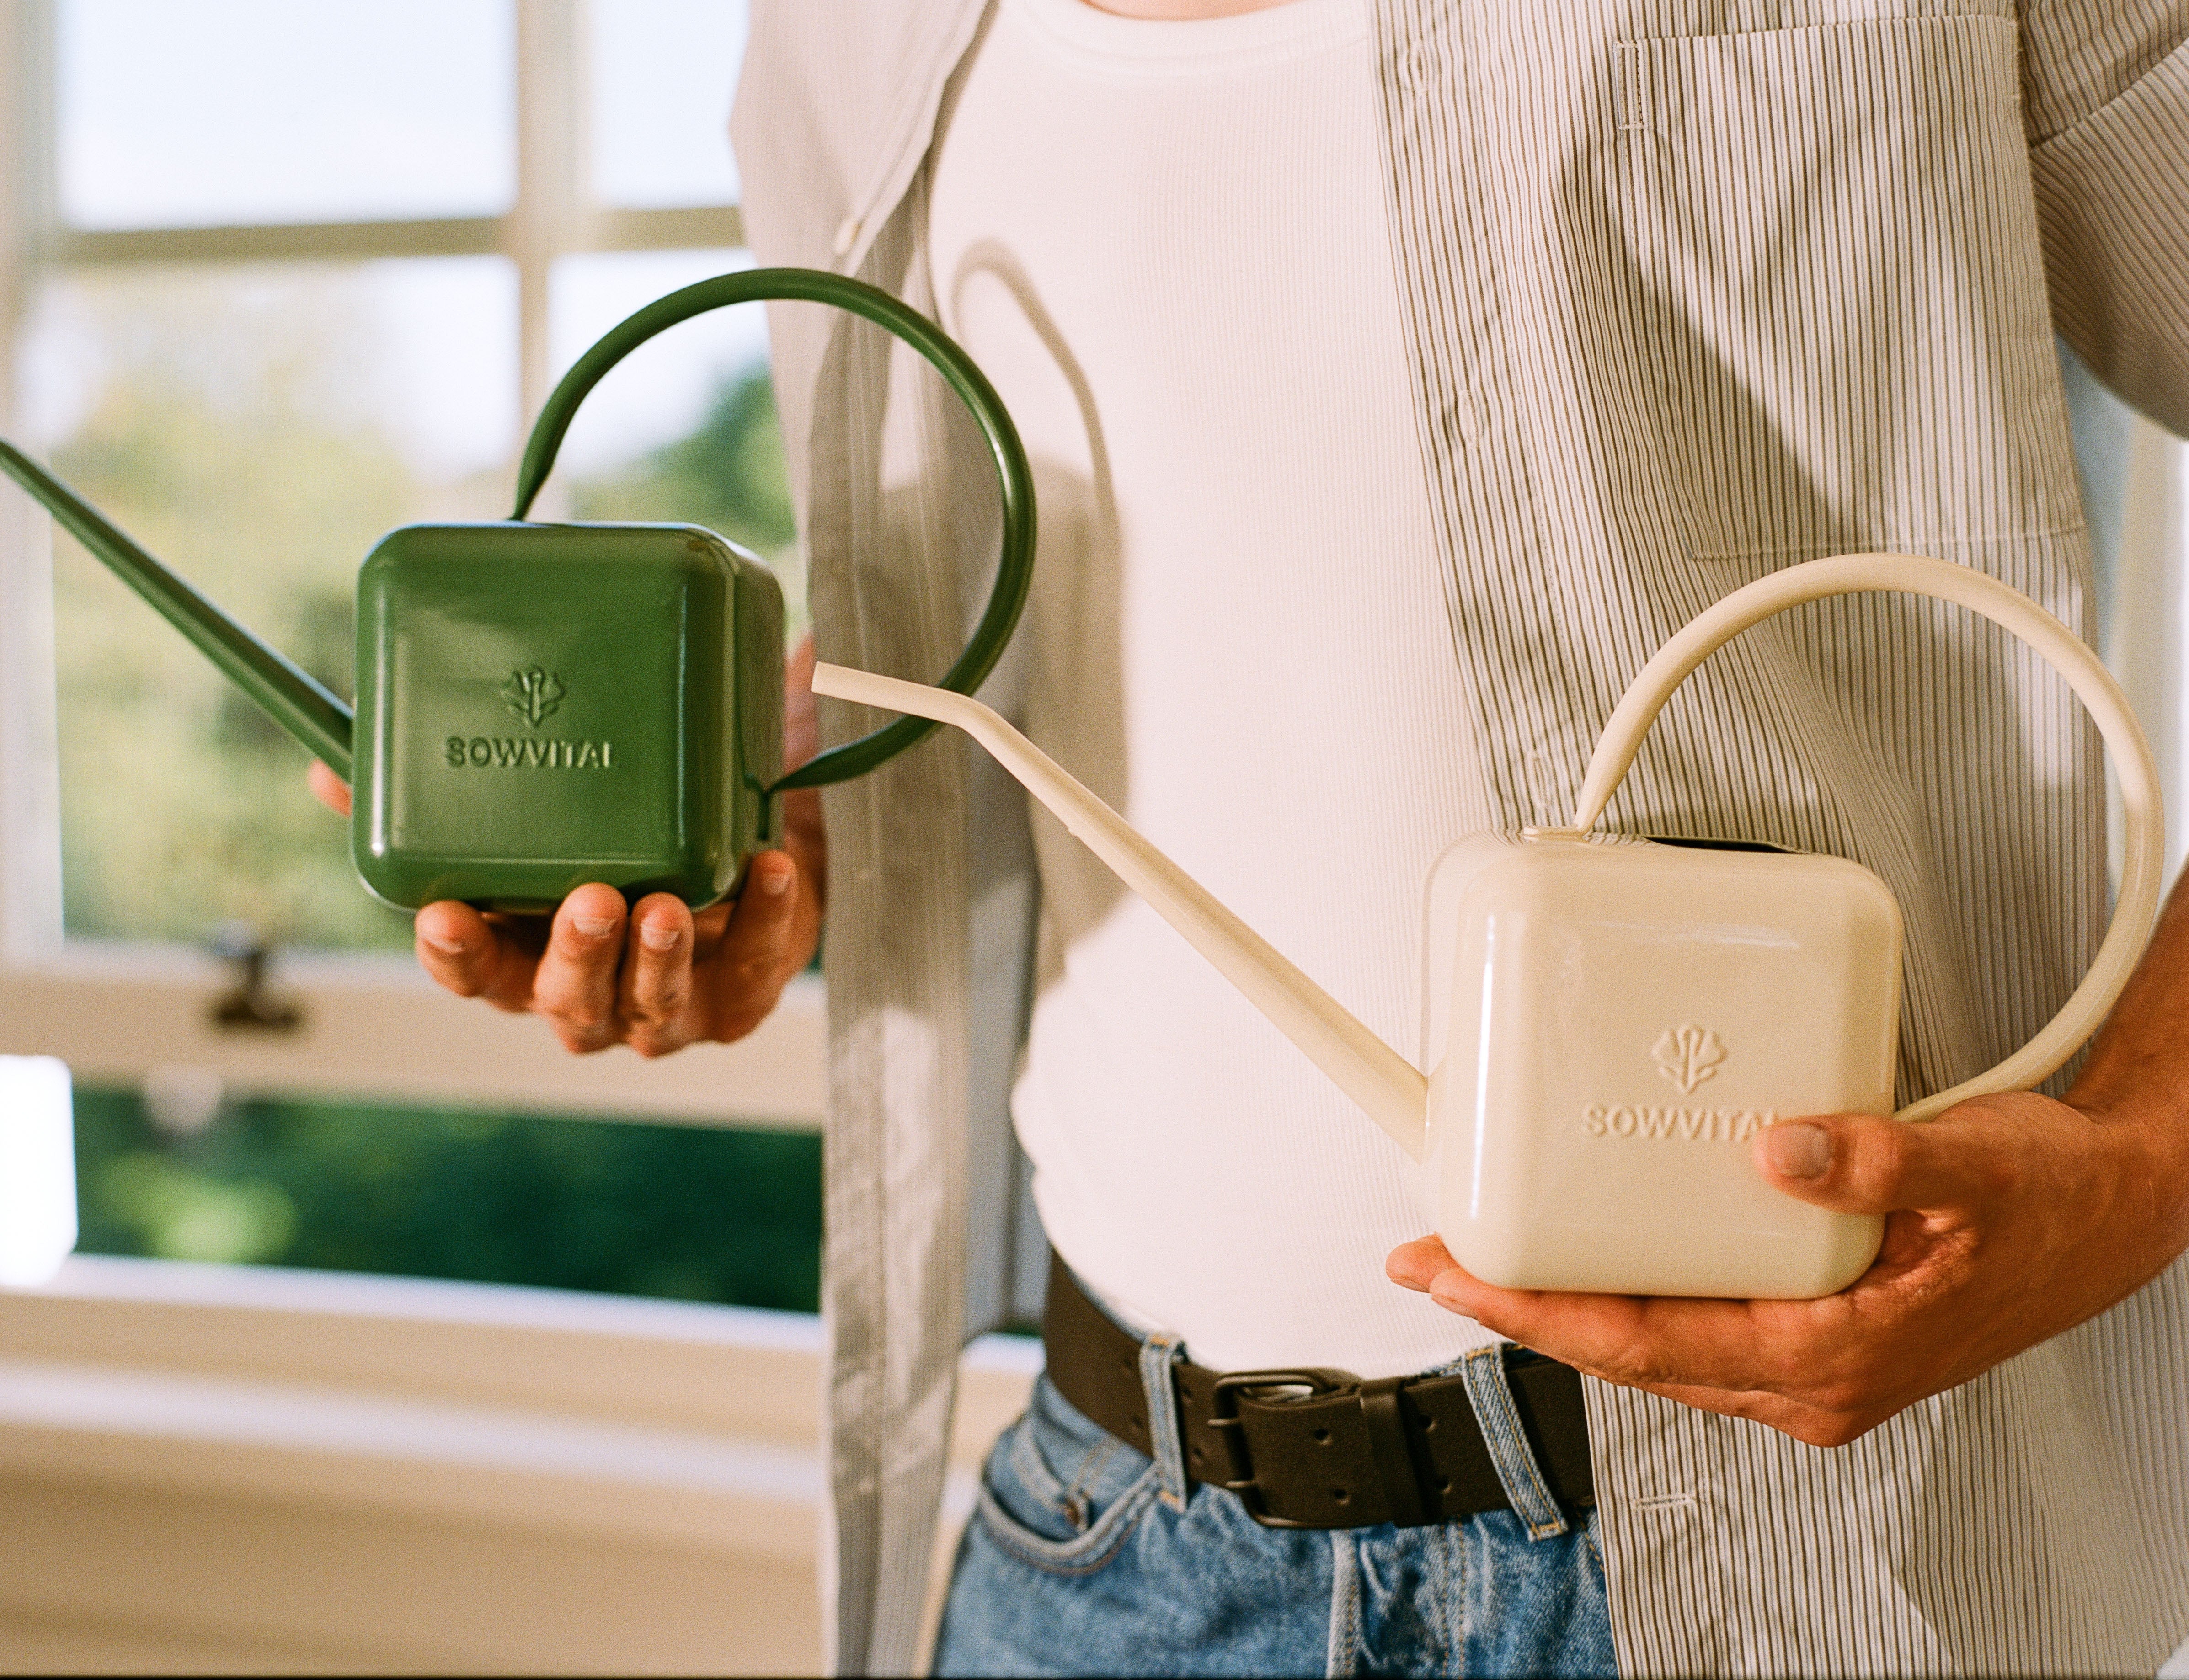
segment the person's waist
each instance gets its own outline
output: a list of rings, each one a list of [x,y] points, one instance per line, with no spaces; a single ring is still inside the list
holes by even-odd
[[[1162,1329],[1180,1337],[1205,1366],[1230,1369],[1308,1362],[1375,1377],[1426,1372],[1499,1338],[1466,1317],[1432,1308],[1384,1276],[1383,1256],[1429,1228],[1400,1151],[1310,1064],[1255,1019],[1264,1039],[1225,1053],[1214,1069],[1160,1057],[1125,1074],[1028,1057],[1013,1090],[1012,1117],[1032,1166],[1042,1229],[1115,1319],[1135,1331]],[[1247,1060],[1281,1065],[1243,1083],[1232,1081]]]
[[[1312,1366],[1216,1372],[1182,1360],[1169,1365],[1168,1403],[1175,1408],[1176,1448],[1187,1483],[1211,1483],[1238,1496],[1256,1520],[1272,1526],[1337,1528],[1389,1522],[1408,1527],[1511,1508],[1513,1502],[1477,1416],[1466,1377],[1449,1371],[1364,1380],[1346,1371]],[[1066,1400],[1112,1435],[1151,1457],[1160,1450],[1143,1374],[1145,1339],[1117,1322],[1089,1297],[1061,1260],[1053,1260],[1043,1331],[1050,1380]],[[1553,1496],[1569,1512],[1594,1504],[1581,1378],[1574,1369],[1507,1343],[1499,1355],[1519,1428]]]

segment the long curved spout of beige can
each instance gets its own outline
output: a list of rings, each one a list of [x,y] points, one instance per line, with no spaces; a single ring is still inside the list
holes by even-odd
[[[1131,889],[1172,925],[1406,1151],[1417,1161],[1424,1154],[1427,1083],[1423,1075],[1105,804],[989,707],[957,693],[823,663],[816,665],[812,686],[817,694],[946,722],[970,734]]]

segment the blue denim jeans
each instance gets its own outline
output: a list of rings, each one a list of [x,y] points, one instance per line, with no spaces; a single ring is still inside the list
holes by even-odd
[[[1275,1530],[1255,1524],[1235,1495],[1202,1485],[1182,1503],[1163,1497],[1165,1470],[1086,1418],[1043,1377],[1027,1412],[999,1438],[987,1462],[978,1507],[961,1542],[932,1667],[936,1675],[1613,1675],[1616,1670],[1592,1511],[1570,1524],[1541,1503],[1533,1525],[1509,1509],[1440,1525],[1321,1530]],[[1508,1485],[1537,1474],[1523,1436],[1486,1428]],[[1475,1377],[1502,1386],[1502,1367],[1493,1352]]]

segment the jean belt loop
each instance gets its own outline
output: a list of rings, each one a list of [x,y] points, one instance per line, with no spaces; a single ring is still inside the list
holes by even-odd
[[[1183,1359],[1183,1346],[1178,1337],[1159,1331],[1143,1340],[1140,1352],[1140,1369],[1153,1457],[1157,1471],[1159,1498],[1174,1510],[1184,1510],[1188,1490],[1179,1421],[1179,1402],[1171,1368]]]
[[[1532,1541],[1564,1535],[1569,1526],[1528,1440],[1507,1377],[1502,1343],[1473,1350],[1466,1355],[1462,1372],[1468,1397],[1502,1486]]]

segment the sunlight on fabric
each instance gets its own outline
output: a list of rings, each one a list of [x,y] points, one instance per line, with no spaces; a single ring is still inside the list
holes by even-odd
[[[77,1236],[71,1077],[66,1065],[51,1057],[0,1056],[0,1287],[33,1287],[50,1281],[73,1248]]]

